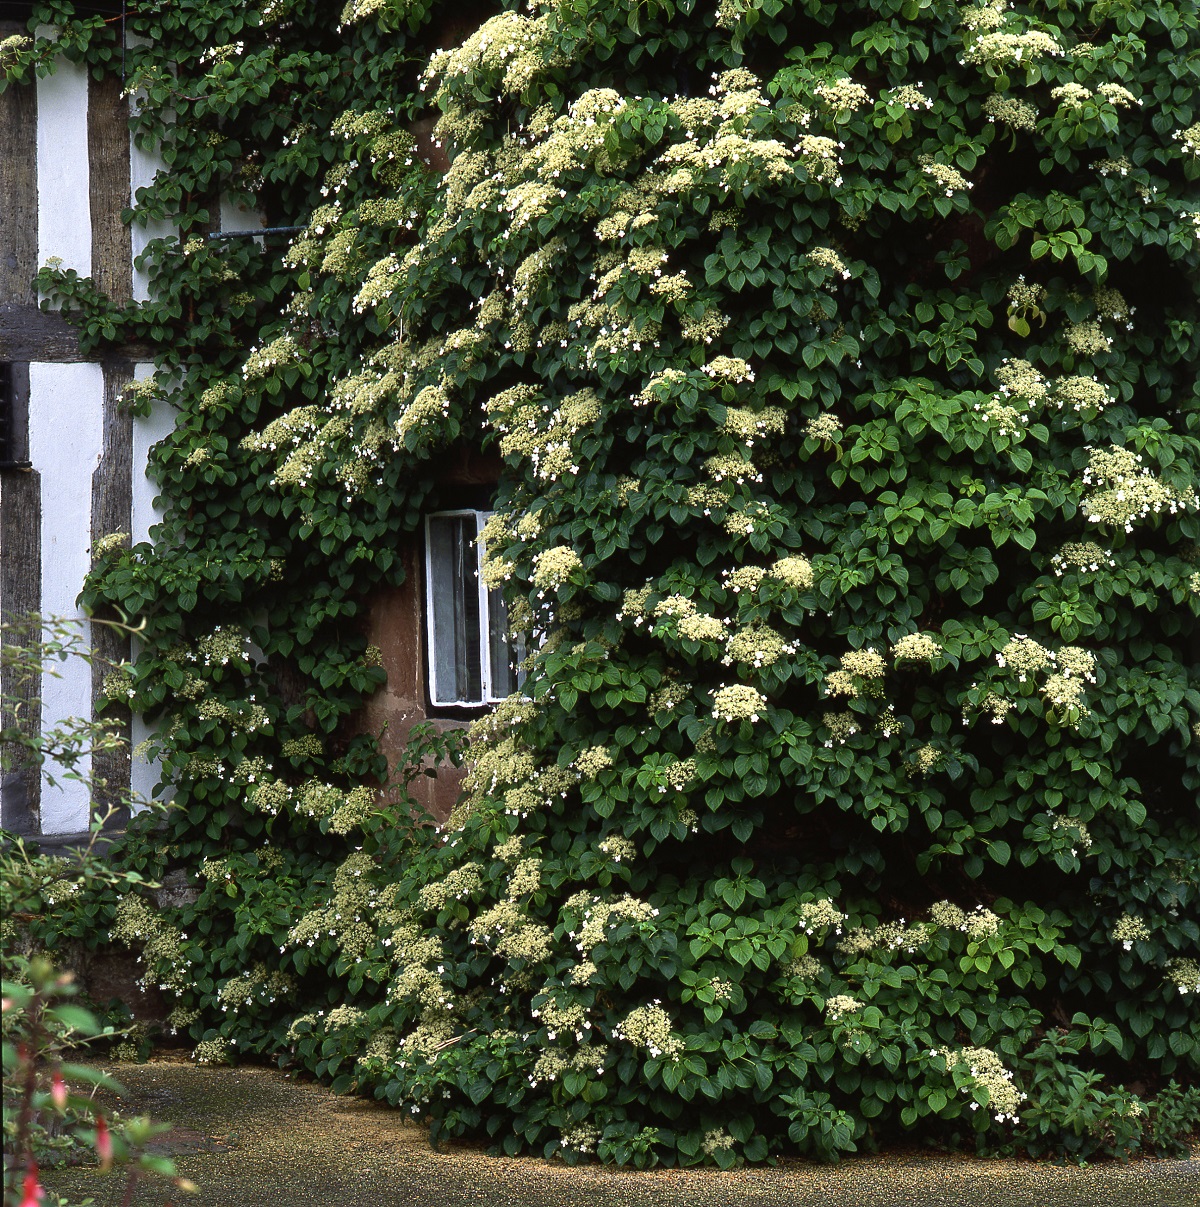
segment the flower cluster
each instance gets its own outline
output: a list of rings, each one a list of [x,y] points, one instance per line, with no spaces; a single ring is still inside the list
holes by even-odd
[[[948,900],[943,900],[930,907],[930,920],[935,927],[963,932],[973,939],[978,940],[994,936],[999,932],[1001,921],[997,915],[982,905],[977,905],[969,914]]]
[[[1055,383],[1051,400],[1059,410],[1070,409],[1080,414],[1093,418],[1103,412],[1111,400],[1107,390],[1095,377],[1071,376],[1062,379]]]
[[[1093,841],[1087,826],[1084,822],[1074,818],[1063,818],[1053,814],[1053,810],[1048,810],[1052,818],[1052,830],[1064,832],[1069,840],[1073,843],[1070,849],[1071,856],[1077,856],[1080,847],[1086,852],[1092,847]]]
[[[767,574],[767,570],[754,566],[741,566],[731,570],[722,571],[722,578],[726,587],[735,594],[745,592],[749,594],[756,592],[763,579]]]
[[[870,695],[879,694],[878,680],[885,675],[887,667],[885,659],[876,651],[870,648],[850,651],[840,657],[840,668],[826,675],[826,694],[830,696],[843,695],[856,699],[864,689]]]
[[[481,890],[483,885],[483,868],[479,863],[469,862],[452,869],[444,879],[425,885],[419,893],[420,904],[426,909],[439,909],[451,901],[461,901],[471,898]]]
[[[1194,994],[1200,994],[1200,962],[1194,959],[1184,958],[1175,958],[1166,963],[1166,977],[1176,988],[1181,995]]]
[[[674,1060],[684,1049],[684,1040],[673,1032],[671,1018],[656,999],[653,1004],[635,1008],[613,1027],[613,1036],[626,1042],[635,1047],[646,1049],[651,1058],[663,1057]]]
[[[814,96],[822,101],[830,108],[836,110],[853,110],[861,108],[870,103],[870,94],[866,88],[847,77],[818,83],[813,90]]]
[[[511,959],[536,963],[548,957],[553,945],[549,928],[539,923],[532,922],[515,900],[510,896],[473,918],[467,929],[474,942],[491,947],[497,955]]]
[[[710,1156],[719,1151],[732,1149],[735,1143],[734,1138],[727,1132],[722,1129],[711,1129],[705,1133],[701,1146],[703,1153]]]
[[[1081,681],[1062,674],[1050,674],[1039,690],[1051,708],[1061,713],[1070,720],[1075,721],[1089,711],[1083,703],[1085,688]]]
[[[1020,33],[989,32],[982,35],[965,48],[962,57],[962,62],[1006,69],[1035,62],[1040,59],[1050,57],[1060,57],[1065,53],[1058,41],[1047,31],[1033,29]]]
[[[78,881],[69,880],[60,878],[52,881],[41,889],[41,895],[46,904],[52,906],[57,905],[78,895],[82,889],[82,884]]]
[[[1184,129],[1176,130],[1171,137],[1180,142],[1182,151],[1186,154],[1196,157],[1200,156],[1200,121]]]
[[[814,182],[830,184],[839,187],[842,183],[842,161],[839,153],[844,145],[824,136],[809,134],[800,137],[796,145],[796,151],[809,176]]]
[[[861,721],[851,712],[845,711],[839,713],[827,712],[822,715],[822,725],[828,730],[830,735],[823,743],[825,747],[832,748],[834,744],[843,745],[852,736],[861,731]]]
[[[746,361],[741,359],[727,356],[718,356],[703,366],[703,371],[716,382],[731,384],[749,383],[754,381],[754,375]]]
[[[113,532],[101,537],[94,542],[93,547],[94,556],[98,558],[118,552],[127,547],[130,540],[130,534],[126,532]]]
[[[779,581],[796,590],[806,590],[812,587],[814,580],[813,568],[807,558],[796,555],[783,558],[773,564],[768,571],[768,576]]]
[[[851,929],[837,945],[838,950],[848,956],[862,955],[868,953],[902,952],[913,955],[927,942],[933,930],[928,924],[920,923],[910,926],[902,918],[894,922],[883,923],[877,926]]]
[[[1013,1073],[1007,1069],[993,1050],[980,1047],[970,1047],[954,1051],[932,1051],[930,1055],[943,1057],[948,1069],[955,1068],[969,1074],[970,1082],[961,1087],[963,1093],[970,1094],[976,1089],[987,1091],[986,1104],[992,1111],[996,1122],[1017,1122],[1020,1103],[1028,1097],[1013,1084]],[[977,1110],[980,1104],[977,1100],[969,1103],[971,1110]]]
[[[732,722],[742,720],[757,722],[767,708],[767,699],[758,690],[743,684],[734,684],[717,689],[713,697],[713,717],[718,721]]]
[[[1064,335],[1068,348],[1079,357],[1092,358],[1107,353],[1112,348],[1113,339],[1105,334],[1099,323],[1091,321],[1076,323],[1067,323]]]
[[[574,764],[581,777],[586,780],[593,779],[603,770],[613,766],[613,758],[610,749],[605,746],[598,745],[582,751],[576,758]]]
[[[918,111],[922,109],[929,110],[933,108],[933,100],[921,91],[923,85],[919,84],[915,86],[906,84],[893,89],[885,95],[886,102],[890,104],[900,104],[905,110]]]
[[[1032,675],[1048,666],[1053,661],[1050,652],[1038,642],[1022,634],[1017,634],[1005,644],[1001,651],[996,654],[997,665],[1002,669],[1007,668],[1016,674],[1018,682],[1023,683]]]
[[[561,1131],[559,1144],[562,1149],[586,1155],[594,1154],[602,1134],[599,1128],[587,1124],[582,1124]]]
[[[1063,545],[1050,559],[1055,575],[1060,577],[1069,569],[1097,574],[1102,567],[1111,569],[1116,567],[1116,562],[1111,553],[1093,542],[1070,542]]]
[[[1143,465],[1141,455],[1112,444],[1108,449],[1090,449],[1088,464],[1083,475],[1083,485],[1095,488],[1083,501],[1084,510],[1090,522],[1113,527],[1123,527],[1127,534],[1133,532],[1133,523],[1151,515],[1165,512],[1171,515],[1200,504],[1195,488],[1180,491],[1173,490]]]
[[[773,665],[786,655],[795,651],[794,643],[787,642],[780,634],[766,625],[758,624],[740,630],[731,635],[726,645],[726,654],[722,660],[725,665],[731,665],[735,662],[745,663],[757,668]]]
[[[973,188],[973,184],[956,169],[948,165],[932,161],[922,164],[922,172],[930,176],[939,189],[944,191],[945,197],[953,197],[955,193]]]
[[[843,430],[841,422],[834,415],[826,413],[806,421],[804,432],[811,439],[819,440],[828,444],[834,444],[838,442]]]
[[[33,40],[20,34],[14,34],[0,40],[0,69],[6,69],[18,63],[22,54],[33,46]]]
[[[138,963],[145,963],[148,969],[139,982],[145,988],[156,987],[181,995],[190,983],[189,969],[193,962],[181,947],[188,937],[169,923],[141,897],[129,894],[118,899],[109,938],[130,947],[141,947]]]
[[[1043,375],[1028,362],[1021,359],[1005,359],[995,371],[996,378],[1000,383],[1000,394],[1006,398],[1023,400],[1031,407],[1047,398],[1049,387]],[[1025,285],[1021,279],[1009,291],[1010,303],[1015,310],[1024,312],[1037,307],[1045,289]]]
[[[1038,114],[1036,107],[1025,101],[1002,94],[993,94],[984,101],[983,110],[989,122],[1005,124],[1013,130],[1032,131],[1036,129]]]
[[[819,976],[823,970],[821,963],[813,956],[806,954],[787,961],[782,967],[783,975],[796,978],[803,981],[810,982]]]
[[[833,905],[832,900],[826,898],[813,901],[802,902],[798,910],[798,929],[809,936],[819,931],[833,930],[835,934],[840,934],[842,925],[847,917]]]
[[[943,655],[943,647],[935,638],[926,633],[914,632],[901,637],[892,646],[892,657],[897,662],[916,662],[931,663]]]
[[[540,1082],[556,1082],[564,1073],[573,1072],[602,1074],[609,1050],[603,1045],[583,1045],[569,1053],[560,1047],[550,1047],[542,1051],[529,1078],[529,1086],[534,1089]]]
[[[618,834],[614,834],[599,842],[599,850],[606,855],[615,863],[632,860],[637,855],[637,847],[634,842]]]
[[[301,359],[302,351],[294,337],[286,333],[262,348],[252,350],[244,362],[242,373],[245,381],[256,381],[272,376],[279,367],[296,363]]]
[[[647,903],[629,895],[610,901],[590,901],[584,906],[582,925],[577,935],[572,931],[578,950],[585,955],[606,938],[607,929],[621,920],[626,920],[636,925],[652,923],[659,911]]]
[[[546,591],[560,587],[566,583],[572,575],[582,569],[582,561],[574,550],[568,546],[556,546],[535,555],[533,561],[534,565],[533,584],[540,589],[539,598]]]
[[[928,742],[918,747],[914,753],[909,768],[910,774],[928,774],[937,769],[943,759],[943,752],[935,745]]]
[[[1150,940],[1152,931],[1143,919],[1134,914],[1126,913],[1113,926],[1109,935],[1110,939],[1121,944],[1125,951],[1132,950],[1134,942]]]
[[[219,1065],[228,1064],[232,1062],[231,1041],[223,1037],[218,1037],[199,1042],[193,1052],[193,1059],[199,1064],[210,1064]]]
[[[839,994],[828,998],[825,1006],[827,1015],[831,1022],[837,1022],[847,1015],[855,1014],[863,1009],[863,1003],[849,995]]]

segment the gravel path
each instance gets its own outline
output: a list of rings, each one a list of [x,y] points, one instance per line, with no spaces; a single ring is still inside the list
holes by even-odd
[[[119,1109],[127,1115],[145,1113],[176,1125],[163,1147],[201,1190],[174,1200],[190,1207],[1083,1207],[1200,1207],[1200,1149],[1190,1159],[1080,1168],[903,1151],[848,1160],[835,1167],[791,1161],[770,1169],[630,1172],[595,1166],[572,1168],[534,1159],[490,1158],[477,1149],[457,1145],[433,1152],[422,1129],[372,1102],[333,1096],[321,1087],[295,1084],[277,1070],[258,1068],[215,1069],[160,1061],[110,1070],[129,1090]],[[48,1175],[48,1187],[77,1200],[91,1194],[97,1207],[121,1207],[125,1186],[93,1169],[79,1168]],[[164,1204],[169,1187],[147,1185],[135,1198],[138,1207]]]

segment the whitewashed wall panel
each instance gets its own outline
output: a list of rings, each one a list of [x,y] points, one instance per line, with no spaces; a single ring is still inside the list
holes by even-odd
[[[100,365],[91,363],[34,364],[30,366],[29,430],[30,459],[40,472],[42,489],[41,530],[42,573],[40,610],[43,615],[76,618],[83,622],[86,641],[90,627],[75,603],[90,565],[92,478],[103,448],[103,372]],[[60,677],[47,676],[43,682],[42,731],[46,732],[67,717],[92,717],[92,673],[88,664],[72,659],[60,665]],[[42,833],[67,833],[87,829],[89,813],[87,790],[77,782],[65,781],[52,788],[44,775],[41,794]]]
[[[88,116],[88,76],[85,68],[61,59],[53,73],[37,81],[38,264],[53,256],[61,259],[65,268],[74,268],[82,275],[92,274],[92,233],[89,192]]]

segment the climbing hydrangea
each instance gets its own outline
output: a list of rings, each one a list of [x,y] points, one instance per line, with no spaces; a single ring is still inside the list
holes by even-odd
[[[113,927],[190,1011],[192,1039],[291,1061],[397,1103],[443,1136],[468,1135],[567,1159],[735,1165],[797,1150],[831,1159],[874,1136],[970,1137],[980,1146],[1087,1158],[1159,1143],[1116,1083],[1195,1080],[1195,1001],[1181,921],[1193,916],[1199,745],[1189,657],[1200,609],[1193,347],[1197,270],[1194,105],[1177,78],[1197,40],[1188,6],[846,3],[788,8],[727,0],[708,10],[582,3],[488,9],[450,38],[436,8],[350,0],[337,30],[322,6],[274,5],[235,31],[221,0],[170,16],[130,11],[126,63],[139,140],[171,145],[173,160],[137,204],[180,232],[146,248],[154,298],[115,307],[59,264],[38,278],[91,340],[158,341],[155,376],[130,405],[178,416],[152,455],[164,512],[154,543],[103,548],[84,602],[144,621],[137,658],[105,699],[155,710],[149,745],[176,797],[167,832],[139,839],[139,867],[192,873],[195,905],[119,909]],[[460,638],[503,692],[505,624],[518,691],[469,725],[461,799],[425,793],[425,772],[458,752],[452,717],[418,729],[390,781],[400,731],[372,691],[423,692],[375,613],[409,594],[425,514],[491,508],[479,560],[488,616],[462,608]],[[302,229],[244,240],[207,238],[218,193]],[[91,67],[112,70],[114,28],[61,17]],[[19,81],[51,61],[45,31],[2,52]]]

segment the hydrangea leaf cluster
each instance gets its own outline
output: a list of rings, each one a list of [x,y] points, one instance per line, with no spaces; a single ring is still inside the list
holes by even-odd
[[[423,439],[449,440],[480,410],[508,468],[487,555],[537,649],[522,693],[477,727],[466,796],[452,819],[444,866],[478,869],[469,897],[416,901],[416,921],[443,939],[436,967],[454,1002],[399,995],[389,1019],[398,1048],[366,1065],[368,1080],[451,1135],[516,1130],[506,1146],[632,1160],[653,1131],[655,1159],[731,1164],[798,1147],[829,1155],[907,1128],[1042,1146],[1039,1062],[1088,1063],[1039,1046],[1055,1001],[1072,1000],[1096,1050],[1165,1077],[1196,1067],[1195,1012],[1171,976],[1196,945],[1197,758],[1194,570],[1200,423],[1194,368],[1196,221],[1181,142],[1194,102],[1153,84],[1189,23],[1174,14],[1149,39],[1114,8],[1097,33],[1069,3],[1049,22],[1018,6],[807,5],[639,17],[561,5],[500,14],[428,68],[452,162],[435,219],[404,258],[385,305],[419,338],[471,318],[488,366],[478,382],[455,371],[450,347],[413,387],[438,388],[457,424],[422,423]],[[550,1003],[599,1057],[546,1082],[533,1066],[561,1031],[545,1021]],[[1140,1107],[1114,1083],[1099,1092],[1104,1117],[1136,1117]],[[539,863],[536,882],[496,855],[513,844]],[[830,903],[825,926],[809,925],[815,901]],[[969,1026],[950,999],[970,995]],[[1118,923],[1134,900],[1140,927]]]
[[[1122,1085],[1194,1080],[1200,1059],[1193,971],[1200,937],[1200,687],[1195,645],[1200,610],[1200,406],[1194,363],[1200,206],[1195,193],[1195,13],[1068,0],[1054,7],[926,0],[615,6],[579,0],[503,10],[430,60],[423,79],[450,167],[431,199],[426,177],[363,169],[408,146],[370,104],[330,126],[342,143],[271,300],[284,311],[214,369],[184,366],[205,392],[186,405],[177,460],[208,492],[189,495],[196,551],[216,539],[231,487],[291,543],[256,555],[294,589],[256,628],[220,668],[197,647],[200,585],[154,634],[162,669],[120,685],[186,699],[169,754],[187,803],[175,857],[212,855],[227,833],[328,833],[358,810],[344,713],[323,704],[312,738],[296,705],[254,741],[254,785],[212,746],[231,719],[192,712],[212,681],[320,667],[345,703],[371,687],[370,659],[309,654],[328,634],[342,650],[366,560],[393,555],[384,535],[417,522],[424,459],[462,443],[491,442],[506,464],[485,565],[533,650],[522,691],[473,727],[470,774],[442,844],[422,833],[399,865],[378,836],[305,885],[309,910],[251,958],[249,984],[205,989],[226,1043],[246,1033],[226,1006],[286,993],[280,973],[332,969],[351,1015],[296,999],[252,1038],[432,1121],[435,1135],[502,1136],[506,1152],[724,1166],[799,1150],[828,1158],[905,1134],[1024,1152],[1128,1152],[1147,1140],[1145,1105]],[[163,583],[158,553],[119,550],[101,592],[130,601],[137,581]],[[387,41],[402,10],[362,3],[346,10],[357,37]],[[320,549],[332,594],[298,578],[298,547]],[[172,622],[193,642],[166,658]],[[381,526],[354,545],[356,516]],[[1067,1122],[1082,1094],[1091,1125]]]

